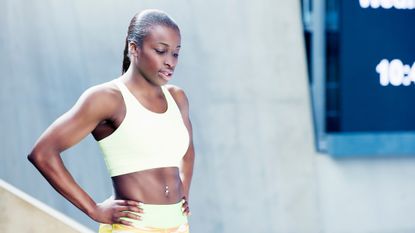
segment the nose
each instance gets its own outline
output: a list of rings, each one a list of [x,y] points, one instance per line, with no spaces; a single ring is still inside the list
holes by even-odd
[[[176,66],[177,62],[177,58],[173,56],[167,56],[165,59],[164,64],[170,68],[174,68]]]

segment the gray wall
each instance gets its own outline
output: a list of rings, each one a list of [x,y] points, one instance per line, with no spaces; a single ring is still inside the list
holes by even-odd
[[[1,149],[0,177],[55,208],[60,210],[93,229],[97,225],[58,195],[26,160],[26,155],[41,132],[57,117],[70,108],[82,92],[89,86],[116,78],[120,73],[123,45],[128,24],[134,13],[146,8],[157,8],[167,11],[176,19],[182,30],[182,48],[179,65],[173,82],[185,89],[190,101],[197,157],[190,201],[193,214],[191,222],[193,232],[206,233],[262,232],[301,233],[325,232],[330,233],[355,232],[414,232],[415,228],[414,195],[415,161],[411,159],[375,159],[335,160],[325,155],[317,155],[314,151],[312,125],[300,15],[299,1],[134,1],[54,1],[2,0],[0,4],[0,72],[2,83],[0,87]],[[62,154],[66,165],[76,179],[97,202],[111,194],[111,183],[96,143],[88,136],[83,142]]]

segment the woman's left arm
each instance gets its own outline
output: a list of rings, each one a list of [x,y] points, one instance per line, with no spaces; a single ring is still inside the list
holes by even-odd
[[[169,89],[179,108],[185,125],[189,133],[189,145],[188,149],[183,158],[180,171],[186,200],[188,200],[189,196],[190,187],[193,173],[193,168],[194,164],[195,156],[193,141],[193,134],[191,122],[189,116],[189,103],[184,91],[180,87],[170,85]]]
[[[193,174],[193,169],[195,157],[194,152],[194,148],[193,143],[191,138],[190,141],[189,147],[185,155],[182,160],[181,173],[181,177],[184,189],[186,199],[188,199],[189,198],[189,194],[192,176]],[[187,127],[189,131],[190,136],[191,134],[191,124],[189,120]]]

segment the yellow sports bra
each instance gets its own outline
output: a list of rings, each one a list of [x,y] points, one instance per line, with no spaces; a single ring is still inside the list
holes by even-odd
[[[128,89],[121,80],[115,79],[114,81],[121,93],[125,103],[126,113],[124,120],[116,130],[110,135],[98,141],[98,143],[103,153],[105,162],[111,176],[115,176],[154,168],[165,167],[179,167],[181,161],[189,146],[189,135],[178,106],[166,87],[162,86],[162,90],[167,101],[167,110],[163,113],[156,113],[149,110],[142,105]]]

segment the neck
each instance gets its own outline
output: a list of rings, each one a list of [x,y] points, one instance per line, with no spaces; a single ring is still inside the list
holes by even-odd
[[[121,76],[121,79],[125,80],[125,83],[133,89],[135,90],[139,90],[139,92],[145,95],[149,96],[154,95],[158,95],[162,92],[161,87],[150,82],[141,74],[138,70],[134,69],[130,66],[128,70]]]

